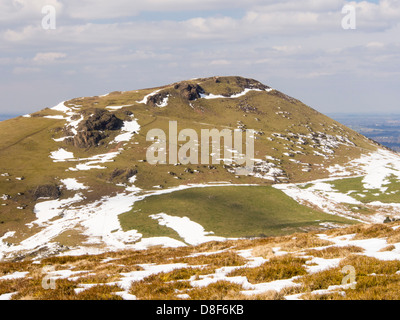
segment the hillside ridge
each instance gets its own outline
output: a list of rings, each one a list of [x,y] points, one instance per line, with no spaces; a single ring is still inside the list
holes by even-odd
[[[125,249],[141,249],[159,245],[175,247],[201,243],[217,239],[223,241],[234,238],[275,236],[341,227],[357,223],[381,222],[388,216],[396,218],[394,210],[398,200],[396,189],[400,171],[399,156],[295,99],[254,79],[233,76],[190,79],[159,87],[121,92],[116,91],[100,96],[75,98],[37,112],[0,122],[0,163],[0,251],[2,259],[9,260],[51,256],[69,252],[77,254],[96,253]],[[211,149],[207,164],[200,156],[201,132],[211,131],[249,134],[255,146],[250,168],[238,161],[246,155],[248,145],[246,141],[228,145],[222,140],[218,150]],[[170,159],[171,144],[181,151],[184,161],[178,163],[150,162],[147,156],[155,149],[161,151]],[[189,141],[181,137],[171,138],[171,123],[176,125],[177,133],[188,132],[193,136]],[[149,139],[151,129],[165,134],[165,138]],[[195,200],[203,205],[191,207]],[[244,210],[249,214],[243,218]]]

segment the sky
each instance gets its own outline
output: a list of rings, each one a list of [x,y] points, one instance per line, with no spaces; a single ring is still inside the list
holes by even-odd
[[[100,95],[115,91],[125,91],[159,86],[198,77],[236,75],[252,78],[298,99],[322,113],[346,112],[350,113],[365,112],[400,113],[400,0],[354,1],[328,0],[201,0],[112,0],[0,0],[0,114],[26,114],[56,105],[61,101],[79,97]],[[345,5],[354,8],[355,20],[350,20],[349,11],[341,11]],[[354,28],[343,28],[343,21],[355,21]],[[54,8],[54,15],[43,9]]]

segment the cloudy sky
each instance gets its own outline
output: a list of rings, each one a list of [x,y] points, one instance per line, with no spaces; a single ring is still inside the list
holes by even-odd
[[[196,77],[220,75],[239,75],[253,78],[299,99],[321,112],[400,112],[400,0],[361,1],[349,2],[337,0],[147,0],[0,0],[0,114],[22,114],[53,106],[62,101],[76,97],[99,95],[118,90],[124,91],[158,86]],[[341,10],[345,4],[355,7],[357,29],[344,29],[341,22],[347,16]],[[50,21],[43,6],[52,6],[56,12],[55,29],[44,28]]]

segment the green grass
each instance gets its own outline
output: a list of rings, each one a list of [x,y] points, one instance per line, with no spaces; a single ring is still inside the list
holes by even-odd
[[[342,193],[349,193],[350,196],[361,202],[366,204],[375,201],[379,201],[385,203],[400,203],[400,181],[393,176],[388,178],[389,183],[382,186],[387,187],[387,190],[384,192],[378,189],[365,189],[362,181],[364,177],[360,177],[344,179],[334,180],[336,181],[326,182],[334,186],[332,187]],[[360,194],[365,195],[360,197]]]
[[[282,235],[304,230],[309,227],[317,227],[320,222],[353,223],[343,218],[322,213],[304,206],[300,205],[281,191],[269,186],[233,186],[229,187],[213,187],[188,189],[166,194],[149,197],[135,204],[133,210],[119,216],[121,224],[124,230],[137,229],[146,236],[178,236],[175,232],[165,227],[160,227],[157,222],[148,216],[162,212],[169,215],[182,217],[187,216],[193,221],[202,225],[206,231],[213,231],[217,236],[234,237],[271,236]]]

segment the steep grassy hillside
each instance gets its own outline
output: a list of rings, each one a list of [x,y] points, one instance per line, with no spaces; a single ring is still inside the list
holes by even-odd
[[[271,185],[295,183],[299,190],[305,190],[302,184],[319,179],[326,179],[336,175],[332,168],[345,168],[349,176],[366,175],[354,166],[347,166],[350,162],[381,150],[378,145],[293,98],[252,79],[237,77],[214,77],[179,82],[161,87],[123,92],[115,92],[102,96],[76,98],[22,117],[0,122],[0,224],[1,252],[4,259],[23,258],[29,255],[47,255],[72,250],[97,250],[96,252],[160,243],[162,236],[174,241],[169,244],[183,244],[176,231],[161,224],[166,222],[161,218],[152,219],[148,216],[164,212],[170,216],[184,217],[221,237],[240,237],[258,235],[276,235],[315,228],[323,222],[352,223],[365,220],[362,215],[370,213],[361,209],[355,217],[349,208],[332,212],[308,199],[304,201],[293,196],[293,188],[283,186],[283,190],[272,189]],[[177,121],[178,131],[187,128],[194,130],[200,138],[201,129],[238,130],[244,134],[248,129],[254,130],[254,166],[248,175],[238,175],[236,170],[241,167],[234,162],[223,162],[216,164],[150,164],[146,156],[147,149],[155,142],[145,139],[150,129],[162,129],[166,134],[166,142],[169,146],[169,121]],[[224,184],[224,188],[181,190],[217,182]],[[245,187],[239,196],[237,189],[229,189],[228,185],[256,185],[261,187]],[[399,180],[395,174],[391,178],[394,187]],[[178,147],[184,146],[185,141],[178,141]],[[242,151],[246,150],[242,140]]]

